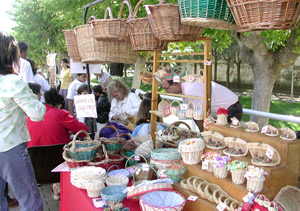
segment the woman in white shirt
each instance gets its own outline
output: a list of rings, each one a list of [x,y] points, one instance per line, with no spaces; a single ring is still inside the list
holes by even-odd
[[[111,103],[111,107],[109,115],[109,120],[115,120],[117,119],[124,114],[128,116],[133,116],[134,118],[137,114],[141,101],[141,99],[135,94],[130,92],[130,90],[125,84],[118,80],[115,80],[109,84],[108,89],[108,98],[110,99]]]
[[[102,72],[98,74],[94,74],[98,77],[97,78],[99,85],[101,85],[102,89],[105,91],[106,91],[109,84],[110,83],[113,81],[111,77],[110,73],[106,72],[103,72],[103,70],[100,71]]]

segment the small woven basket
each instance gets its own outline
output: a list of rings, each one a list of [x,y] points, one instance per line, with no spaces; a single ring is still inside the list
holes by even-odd
[[[178,149],[181,154],[182,158],[184,163],[190,165],[194,165],[200,163],[201,159],[200,153],[201,154],[202,154],[205,147],[204,141],[201,139],[187,139],[183,141],[182,140],[179,144],[179,148]]]
[[[233,183],[238,184],[239,184],[239,185],[244,183],[245,179],[244,176],[246,172],[246,170],[245,169],[242,169],[238,170],[235,171],[233,170],[230,171],[231,173]]]
[[[256,193],[257,193],[261,192],[263,188],[263,184],[265,180],[265,177],[263,176],[261,177],[251,177],[247,178],[247,189],[248,191],[252,191]]]
[[[216,167],[215,165],[214,170],[214,176],[218,178],[223,178],[221,179],[227,178],[228,173],[227,169],[227,165],[223,166],[225,167]]]
[[[218,114],[217,116],[216,125],[227,125],[228,123],[227,116],[229,115],[225,114]]]
[[[156,170],[154,168],[152,164],[144,163],[140,163],[135,165],[137,166],[136,167],[133,174],[133,182],[138,181],[148,180],[152,180],[154,172],[155,173],[156,173],[158,179],[159,177]]]
[[[179,182],[181,178],[181,175],[185,173],[186,172],[186,168],[181,165],[177,164],[175,165],[173,165],[166,167],[166,169],[165,173],[169,179],[171,179],[175,182]]]
[[[225,137],[224,140],[226,144],[226,146],[224,150],[223,149],[223,153],[230,156],[239,157],[246,156],[248,152],[247,142],[244,140],[239,138],[233,137]]]
[[[177,116],[178,114],[180,102],[175,100],[171,102],[170,105],[170,111],[171,115]],[[179,106],[174,106],[173,103],[177,103],[178,105]]]
[[[107,169],[107,175],[110,176],[120,175],[125,176],[129,178],[130,178],[130,172],[126,169],[120,169],[119,166],[115,165],[111,166],[111,167]],[[110,170],[114,167],[118,167],[117,168],[116,170]]]
[[[163,148],[161,149],[155,149],[151,151],[151,157],[152,159],[161,160],[176,160],[181,159],[181,155],[180,154],[176,148]]]
[[[188,107],[186,111],[186,117],[189,118],[193,118],[194,117],[194,113],[196,108],[195,103],[192,101],[190,101],[187,106]]]
[[[215,184],[211,183],[207,185],[206,186],[204,190],[204,192],[205,198],[212,202],[214,202],[213,194],[215,190],[220,189],[220,190],[223,189],[219,186]]]
[[[77,38],[74,29],[69,29],[71,30],[63,30],[63,31],[65,38],[67,47],[68,55],[72,58],[74,62],[81,62],[81,58],[79,54],[77,42]]]
[[[91,160],[96,157],[96,154],[101,144],[95,141],[92,141],[89,135],[86,131],[82,130],[79,130],[75,135],[72,141],[64,146],[64,149],[73,159],[78,160],[82,160],[84,161]],[[80,134],[83,133],[86,135],[87,139],[86,141],[77,141],[76,139],[79,134]]]
[[[181,23],[184,24],[203,27],[204,28],[210,28],[230,30],[235,30],[236,26],[232,15],[229,9],[225,0],[178,0],[179,10],[181,18]]]
[[[225,144],[224,137],[223,135],[217,132],[211,131],[206,131],[201,133],[205,142],[206,147],[210,149],[223,149],[225,148]]]
[[[199,103],[196,105],[196,109],[195,109],[193,118],[196,120],[203,120],[204,116],[203,107],[202,109],[202,105],[203,104]]]
[[[120,174],[116,175],[110,176],[106,179],[106,182],[107,186],[118,185],[127,186],[129,182],[129,181],[128,177]]]
[[[101,191],[105,186],[103,182],[102,181],[92,180],[90,181],[89,181],[84,184],[85,188],[87,191],[87,195],[92,198],[99,197],[101,195]]]
[[[275,166],[280,164],[281,159],[279,154],[278,151],[271,146],[267,144],[263,143],[247,143],[247,146],[250,152],[252,157],[251,162],[252,163],[258,166]],[[267,155],[266,156],[268,150],[273,152],[273,156],[271,160]]]
[[[178,8],[178,4],[165,4],[165,0],[161,0],[159,4],[155,5],[145,5],[146,10],[148,15],[153,32],[155,37],[161,40],[172,41],[196,41],[200,36],[202,32],[203,28],[195,26],[184,25],[180,23],[180,18]]]
[[[100,137],[99,140],[104,144],[108,154],[110,155],[119,154],[125,141],[125,139],[121,136],[125,134],[119,134],[118,130],[113,126],[111,125],[108,126],[105,126],[100,129],[99,134],[99,135],[101,134],[101,130],[105,128],[110,128],[114,130],[116,134],[116,137],[108,138]]]
[[[116,203],[123,201],[127,194],[122,192],[126,189],[126,186],[118,185],[111,185],[113,186],[108,186],[103,189],[102,188],[101,195],[102,199],[106,201],[107,202],[112,201]]]
[[[152,30],[149,19],[148,17],[142,18],[136,18],[137,13],[140,6],[144,0],[140,0],[136,6],[133,17],[132,19],[128,19],[127,23],[129,24],[129,32],[132,48],[133,50],[138,51],[162,51],[167,49],[168,42],[166,41],[162,41],[154,37],[153,30]]]
[[[79,161],[72,158],[71,157],[68,153],[68,152],[64,150],[62,154],[63,157],[67,164],[70,169],[78,167],[86,166],[89,161],[89,160],[82,161],[84,160]]]
[[[241,32],[248,31],[271,30],[285,30],[295,28],[298,26],[299,17],[300,13],[300,0],[280,0],[276,1],[264,0],[246,0],[248,1],[240,0],[226,0],[229,7],[234,17],[235,21],[237,25],[237,30]]]

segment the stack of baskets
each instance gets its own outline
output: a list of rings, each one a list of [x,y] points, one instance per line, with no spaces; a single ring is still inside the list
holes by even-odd
[[[154,165],[156,169],[166,168],[168,166],[180,163],[181,157],[180,153],[179,153],[177,148],[164,148],[160,149],[155,149],[151,151],[151,156],[150,163]]]
[[[74,62],[80,62],[81,60],[81,56],[80,58],[77,42],[77,36],[74,30],[72,29],[68,30],[63,30],[63,31],[65,38],[67,47],[68,55],[72,58]]]
[[[194,165],[200,163],[201,159],[201,154],[202,154],[205,147],[204,141],[201,139],[187,139],[183,141],[182,140],[179,144],[179,148],[178,149],[181,154],[182,158],[184,163],[190,165]]]

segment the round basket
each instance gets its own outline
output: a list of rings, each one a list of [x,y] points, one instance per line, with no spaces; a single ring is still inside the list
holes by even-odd
[[[135,165],[136,167],[133,174],[133,182],[137,181],[146,180],[152,180],[153,175],[155,172],[158,179],[159,177],[157,172],[154,168],[153,165],[146,163],[140,163]]]
[[[294,139],[298,139],[297,138],[296,132],[291,129],[287,127],[279,129],[281,133],[280,138],[284,140],[291,141],[296,140]]]
[[[123,175],[118,174],[118,175],[109,176],[106,180],[107,187],[108,186],[114,185],[118,185],[127,186],[129,182],[129,181],[128,177]]]
[[[71,30],[63,30],[64,35],[65,37],[66,43],[68,54],[73,60],[75,62],[81,62],[81,58],[79,54],[77,42],[77,38],[74,29],[69,29]]]
[[[180,154],[176,148],[164,148],[160,149],[155,149],[151,151],[151,158],[157,160],[179,160],[181,159],[181,155]]]
[[[63,157],[67,164],[70,169],[78,167],[86,166],[89,161],[90,160],[80,161],[76,160],[72,158],[71,157],[65,149],[62,154]]]
[[[101,130],[105,128],[109,128],[115,131],[116,135],[116,137],[108,138],[100,137],[99,139],[105,146],[106,150],[109,155],[119,154],[125,141],[125,139],[121,137],[121,136],[118,131],[114,126],[110,125],[109,126],[105,126],[100,129],[99,134],[101,134]],[[122,135],[124,135],[123,133]]]
[[[273,1],[265,0],[249,0],[245,1],[241,0],[226,0],[229,7],[232,12],[233,16],[237,25],[237,30],[241,32],[249,31],[272,30],[285,30],[295,28],[298,26],[299,17],[300,13],[300,1],[288,0]]]
[[[278,151],[271,146],[267,144],[263,143],[247,143],[247,146],[250,152],[252,157],[251,162],[257,166],[275,166],[280,164],[281,159],[279,154]],[[268,150],[274,151],[273,152],[273,156],[271,160],[266,154]]]
[[[114,201],[112,202],[118,203],[122,201],[123,201],[127,194],[122,192],[126,189],[126,186],[118,185],[111,185],[113,186],[108,186],[103,189],[102,188],[101,195],[102,199],[106,201],[107,202]]]
[[[98,151],[101,144],[97,142],[91,140],[91,139],[88,133],[84,130],[79,130],[75,135],[72,141],[64,146],[64,149],[73,159],[82,161],[91,160],[94,158],[95,158],[97,151]],[[82,133],[83,133],[86,135],[87,139],[86,141],[76,141],[77,136]]]
[[[214,176],[218,178],[223,178],[223,179],[227,177],[228,173],[227,169],[227,165],[226,165],[222,167],[216,167],[215,165],[214,170]]]
[[[190,165],[194,165],[200,163],[201,159],[200,153],[201,154],[202,154],[205,147],[204,141],[202,139],[198,139],[194,138],[195,139],[187,139],[183,141],[180,142],[179,145],[178,149],[181,154],[183,162],[186,164]]]
[[[155,191],[143,195],[140,199],[139,203],[142,210],[143,211],[153,211],[153,210],[157,211],[162,210],[171,210],[178,211],[183,210],[184,206],[186,202],[185,198],[180,194],[176,192],[166,191]]]
[[[214,202],[213,193],[215,190],[220,189],[221,189],[218,185],[210,183],[211,184],[206,185],[205,189],[204,190],[205,199],[206,197],[209,201]]]
[[[84,186],[87,191],[87,195],[92,198],[97,197],[99,197],[101,195],[101,191],[105,186],[103,182],[102,181],[92,180],[87,182],[86,183],[85,181]]]
[[[130,172],[126,169],[119,169],[119,166],[115,165],[111,166],[108,170],[107,168],[107,175],[109,176],[122,175],[128,177],[126,178],[130,178]],[[111,167],[112,169],[113,167],[117,167],[117,170],[114,170],[110,171]]]
[[[226,137],[225,136],[224,141],[226,145],[225,150],[224,148],[223,153],[230,156],[239,157],[246,156],[248,152],[247,142],[244,140],[239,138],[233,137]]]
[[[244,176],[246,172],[246,170],[245,169],[241,169],[239,170],[235,170],[237,171],[232,170],[230,171],[232,176],[232,179],[233,183],[238,184],[243,184],[245,180]]]
[[[274,199],[274,201],[278,207],[279,208],[282,210],[286,211],[291,210],[295,210],[299,209],[300,205],[300,192],[299,188],[292,186],[288,185],[288,186],[283,187],[277,194]]]
[[[236,26],[232,15],[227,5],[225,0],[178,0],[179,10],[181,18],[181,23],[184,24],[203,27],[204,28],[211,28],[229,30],[235,30]]]
[[[88,166],[82,166],[84,167],[80,167],[71,169],[71,178],[75,179],[88,180],[101,180],[103,181],[106,177],[106,170],[100,167]]]
[[[186,168],[181,165],[177,164],[178,165],[173,165],[166,167],[165,173],[168,177],[168,178],[173,180],[175,182],[179,182],[181,178],[181,175],[185,173],[186,172]]]
[[[251,177],[247,178],[247,189],[248,191],[252,191],[256,193],[257,193],[261,192],[263,188],[263,184],[265,180],[265,179],[264,175],[263,177]]]

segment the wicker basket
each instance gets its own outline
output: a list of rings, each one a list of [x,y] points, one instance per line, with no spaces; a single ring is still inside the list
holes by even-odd
[[[223,189],[219,186],[215,184],[211,183],[207,185],[206,186],[204,190],[204,194],[205,198],[212,202],[214,202],[213,194],[215,190],[220,189],[220,190]]]
[[[119,166],[115,165],[111,166],[111,167],[107,169],[107,174],[109,177],[117,175],[127,176],[126,177],[130,178],[130,172],[126,169],[120,169]],[[112,170],[110,169],[114,167],[118,167],[117,168],[116,170]]]
[[[164,148],[162,149],[155,149],[151,151],[151,157],[152,159],[161,160],[176,160],[181,159],[181,155],[180,154],[176,148]]]
[[[268,136],[274,137],[272,136],[278,136],[279,134],[279,133],[278,129],[273,126],[269,125],[265,126],[262,128],[262,133]],[[266,131],[264,133],[263,131],[266,127]]]
[[[244,176],[246,172],[246,170],[244,169],[240,169],[235,171],[233,170],[230,171],[232,176],[232,179],[233,183],[238,184],[239,184],[239,185],[244,183],[245,179]]]
[[[281,133],[280,138],[284,140],[291,141],[296,140],[294,139],[298,139],[297,138],[296,132],[291,129],[287,127],[285,128],[283,128],[279,129]]]
[[[149,19],[148,17],[140,18],[136,18],[137,13],[140,6],[144,0],[140,0],[136,6],[133,17],[132,19],[128,19],[127,23],[129,24],[129,32],[132,48],[133,50],[140,51],[162,51],[167,49],[168,42],[166,41],[162,41],[156,38],[155,37],[152,30]]]
[[[126,189],[126,186],[118,185],[114,185],[112,186],[108,186],[104,188],[101,192],[101,198],[107,202],[112,201],[116,203],[123,201],[127,194],[122,192]]]
[[[71,30],[63,30],[63,31],[65,38],[67,47],[68,55],[72,58],[74,62],[81,62],[81,58],[79,54],[77,42],[77,38],[74,29],[69,29]]]
[[[183,189],[188,190],[189,190],[187,183],[187,179],[184,179],[180,181],[180,185]]]
[[[99,135],[101,134],[101,130],[105,128],[109,128],[113,129],[116,133],[116,137],[108,138],[100,137],[99,140],[104,144],[108,154],[111,155],[117,154],[120,153],[121,150],[124,143],[125,143],[125,139],[121,136],[126,134],[119,134],[118,130],[113,126],[111,125],[108,126],[105,126],[100,129],[99,134]]]
[[[175,165],[171,165],[167,167],[166,168],[165,173],[167,176],[167,177],[171,179],[175,182],[179,182],[181,178],[181,175],[185,173],[186,172],[186,168],[181,165],[177,164]]]
[[[95,159],[96,154],[99,149],[100,145],[101,144],[95,141],[92,141],[89,135],[86,131],[82,130],[79,130],[75,135],[72,141],[64,146],[64,150],[74,159],[76,160],[83,161],[92,160],[94,157]],[[83,133],[86,135],[87,139],[86,141],[76,141],[77,136],[82,133]]]
[[[246,156],[248,152],[247,142],[244,140],[239,138],[233,137],[225,137],[224,140],[226,144],[226,146],[224,150],[223,151],[224,154],[235,157],[239,157]]]
[[[230,9],[231,10],[237,25],[237,30],[241,32],[248,31],[271,30],[279,30],[283,29],[285,30],[295,28],[298,26],[299,17],[300,13],[300,0],[280,0],[276,1],[264,0],[246,0],[248,1],[240,0],[226,0]]]
[[[200,153],[201,154],[202,154],[205,147],[204,141],[201,139],[187,139],[183,141],[182,140],[179,144],[179,148],[178,149],[181,154],[182,158],[184,163],[190,165],[194,165],[200,163],[201,159]]]
[[[224,137],[223,135],[217,132],[211,131],[206,131],[201,133],[205,142],[206,147],[210,149],[223,149],[225,148],[225,144]]]
[[[235,30],[236,26],[232,15],[227,5],[225,0],[178,0],[179,10],[181,18],[181,23],[184,24],[198,26],[205,28],[210,28],[230,30]]]
[[[196,109],[195,109],[193,118],[196,120],[203,120],[204,116],[203,107],[202,109],[202,105],[203,104],[199,103],[196,105]]]
[[[188,107],[186,111],[186,117],[189,118],[193,118],[194,117],[194,113],[196,108],[195,103],[192,101],[190,101],[187,106]]]
[[[175,160],[162,160],[152,159],[151,157],[150,162],[150,164],[153,164],[156,170],[157,169],[164,169],[169,166],[172,165],[179,164],[181,159]]]
[[[250,152],[252,157],[251,162],[257,166],[275,166],[280,164],[281,159],[279,154],[278,151],[269,145],[264,143],[247,143],[247,146]],[[273,156],[271,160],[266,154],[268,150],[268,149],[272,151],[273,151]]]
[[[170,109],[171,115],[177,116],[178,114],[180,102],[175,100],[171,102],[170,105]],[[179,106],[174,106],[173,103],[177,103],[178,105]]]
[[[120,174],[118,175],[109,176],[106,180],[106,182],[107,186],[116,185],[120,185],[127,186],[129,182],[129,180],[127,176],[121,175]]]
[[[126,19],[121,18],[121,16],[123,12],[125,4],[128,6],[129,10],[129,14],[128,18],[132,18],[133,13],[131,5],[127,0],[124,0],[122,4],[120,9],[119,14],[117,19],[113,19],[113,15],[110,7],[106,8],[105,12],[104,19],[96,20],[92,21],[93,28],[94,32],[94,36],[97,40],[106,41],[125,41],[129,42],[130,40],[129,35],[129,31]],[[109,13],[110,19],[106,19],[107,17],[107,13]]]
[[[300,192],[299,188],[292,186],[288,185],[288,186],[283,187],[277,194],[274,199],[274,201],[278,207],[279,208],[283,211],[296,210],[298,210],[300,206]]]
[[[263,184],[265,180],[265,177],[263,176],[261,177],[251,177],[247,178],[247,189],[248,191],[252,191],[256,193],[257,193],[261,192],[263,188]]]
[[[200,197],[202,198],[206,198],[204,191],[207,185],[211,184],[210,183],[206,181],[203,181],[197,184],[199,185],[196,186],[196,190]]]
[[[89,181],[84,184],[85,188],[87,191],[87,195],[92,198],[99,197],[101,195],[101,191],[105,186],[103,182],[102,181],[92,180],[93,181]]]
[[[217,125],[227,125],[228,123],[227,116],[229,115],[225,114],[217,114],[216,126]]]
[[[62,154],[63,157],[67,164],[70,169],[78,167],[86,166],[89,161],[89,160],[82,161],[84,160],[79,161],[72,158],[71,157],[68,153],[68,152],[64,150]]]
[[[227,165],[226,165],[222,167],[216,167],[215,165],[214,170],[214,176],[218,178],[227,178],[228,173],[227,169]]]
[[[216,189],[213,193],[213,198],[215,203],[218,204],[219,204],[221,199],[224,198],[228,197],[228,194],[224,191],[221,189]],[[226,200],[225,198],[224,202]]]
[[[203,182],[207,182],[206,179],[200,177],[194,176],[192,176],[188,178],[186,184],[187,182],[188,190],[189,190],[195,193],[197,193],[197,187],[199,183]]]
[[[147,11],[151,26],[155,37],[161,40],[172,41],[196,41],[200,36],[203,30],[201,27],[195,26],[184,25],[180,23],[180,18],[178,8],[178,4],[165,4],[165,0],[160,0],[160,4],[154,5],[145,5],[146,11]]]
[[[140,163],[135,165],[137,166],[136,167],[133,174],[133,182],[137,181],[148,180],[152,180],[153,176],[153,175],[155,172],[158,179],[159,177],[156,170],[154,168],[152,164],[144,163]]]
[[[259,127],[257,123],[255,122],[249,121],[251,122],[246,122],[246,127],[245,131],[248,132],[258,132],[259,131]]]

